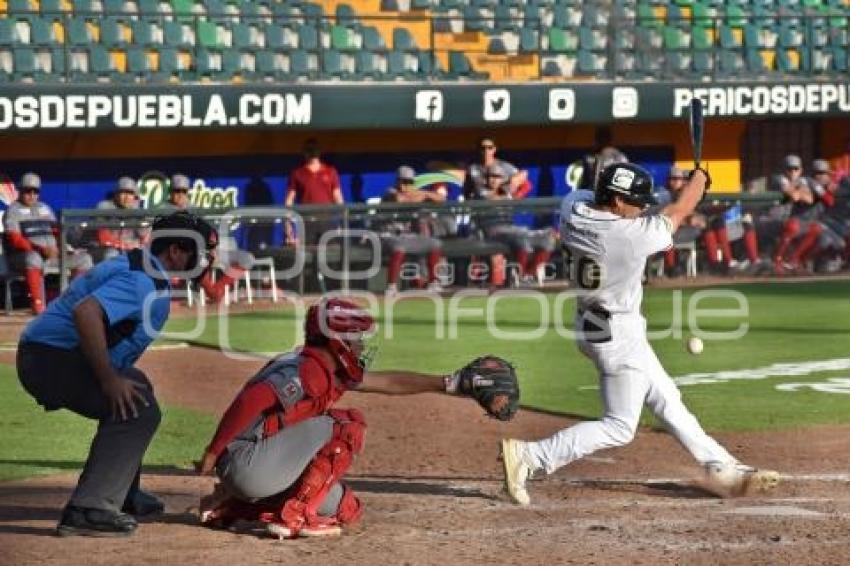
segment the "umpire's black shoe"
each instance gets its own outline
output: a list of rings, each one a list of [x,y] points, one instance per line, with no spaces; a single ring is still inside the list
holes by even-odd
[[[164,505],[162,501],[155,496],[140,489],[129,493],[128,494],[121,511],[137,517],[144,517],[161,514],[164,510]]]
[[[62,517],[57,527],[57,535],[62,536],[120,537],[130,535],[137,529],[137,521],[130,515],[123,513],[93,508],[89,508],[67,505],[63,512]]]

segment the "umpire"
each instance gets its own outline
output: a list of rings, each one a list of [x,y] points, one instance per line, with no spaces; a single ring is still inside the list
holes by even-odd
[[[101,263],[82,277],[76,279],[64,293],[26,327],[21,337],[17,355],[17,372],[23,386],[47,412],[64,408],[99,422],[85,466],[57,527],[58,535],[123,536],[132,534],[138,526],[135,517],[161,512],[164,506],[157,498],[140,490],[139,483],[141,461],[160,421],[161,414],[150,383],[143,372],[134,367],[135,362],[159,333],[168,317],[170,306],[170,277],[195,275],[214,229],[204,221],[184,211],[155,219],[150,246],[134,250]]]

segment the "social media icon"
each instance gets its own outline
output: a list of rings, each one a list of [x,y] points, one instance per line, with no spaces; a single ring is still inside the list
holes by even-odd
[[[485,121],[504,121],[510,118],[510,92],[506,89],[489,89],[484,92],[483,102],[484,106],[483,111],[483,117]]]
[[[438,122],[442,120],[444,107],[443,102],[443,95],[441,91],[435,90],[422,90],[416,92],[416,100],[415,119],[427,122]]]
[[[614,118],[631,118],[637,116],[639,107],[639,98],[637,90],[632,87],[615,87],[612,92],[612,114]]]
[[[572,120],[575,114],[575,94],[572,89],[564,88],[557,88],[549,91],[549,108],[548,115],[551,120]]]

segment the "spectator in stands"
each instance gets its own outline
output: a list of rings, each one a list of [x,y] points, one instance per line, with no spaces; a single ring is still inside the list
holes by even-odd
[[[45,310],[44,284],[44,271],[47,266],[59,267],[58,227],[56,217],[50,206],[39,201],[41,182],[39,175],[29,172],[21,177],[18,199],[9,205],[4,215],[3,220],[10,265],[15,271],[23,272],[31,300],[31,307],[34,314],[39,314]],[[92,268],[92,260],[89,254],[83,251],[68,249],[65,253],[65,263],[74,278]]]
[[[190,204],[189,193],[191,186],[189,179],[186,175],[178,173],[173,175],[170,180],[169,193],[169,197],[167,201],[161,205],[161,208],[172,210],[184,210],[188,209]]]
[[[149,235],[149,230],[139,226],[135,219],[127,219],[130,226],[115,228],[98,228],[96,235],[96,246],[92,251],[92,255],[97,262],[114,257],[121,253],[138,248],[147,242]],[[118,179],[111,199],[105,199],[97,204],[97,210],[132,210],[138,208],[138,189],[136,181],[127,175]]]
[[[431,224],[419,214],[415,220],[394,220],[383,224],[379,229],[382,245],[387,246],[389,253],[387,296],[398,293],[398,280],[403,262],[407,255],[427,255],[428,273],[428,289],[436,291],[441,290],[437,275],[437,267],[442,258],[442,242],[437,238],[433,237]],[[445,189],[433,191],[420,190],[415,187],[415,170],[408,166],[400,166],[397,171],[395,184],[384,194],[383,202],[416,203],[436,202],[441,203],[446,201]]]
[[[532,282],[536,277],[538,284],[542,283],[545,274],[543,270],[554,248],[554,237],[550,229],[532,230],[527,227],[514,225],[511,211],[480,214],[476,221],[477,227],[482,230],[487,238],[507,245],[513,255],[512,259],[517,269],[516,273],[526,282]],[[510,178],[505,176],[505,168],[499,163],[494,163],[485,170],[487,185],[486,190],[480,193],[486,200],[511,200]]]
[[[254,256],[249,252],[238,249],[233,238],[228,236],[222,236],[222,242],[208,242],[210,261],[218,259],[223,272],[220,277],[215,278],[215,269],[208,269],[203,275],[198,282],[209,300],[214,303],[219,302],[224,296],[226,288],[230,287],[246,273],[253,266]],[[187,210],[190,203],[188,194],[191,187],[190,179],[182,173],[173,174],[170,180],[169,199],[161,208],[176,210]]]
[[[823,209],[815,181],[803,175],[802,161],[798,155],[788,155],[785,159],[785,170],[783,175],[778,176],[776,180],[777,188],[782,192],[784,202],[790,206],[790,213],[783,225],[781,237],[774,255],[774,271],[779,274],[803,269],[803,262],[815,249],[824,227],[817,221]],[[794,249],[790,251],[792,244],[799,236],[799,240]]]
[[[340,204],[344,202],[339,176],[335,167],[322,161],[320,147],[316,139],[310,139],[305,142],[303,150],[304,163],[290,174],[289,183],[285,199],[285,206],[290,207],[296,204]],[[305,244],[316,244],[323,233],[333,228],[333,223],[325,221],[317,221],[305,226],[306,235],[295,235],[292,223],[287,223],[286,232],[288,245],[296,243],[298,238],[303,238]]]
[[[613,135],[609,126],[602,126],[597,129],[595,135],[595,144],[594,151],[583,158],[582,167],[582,175],[578,188],[593,191],[596,185],[596,180],[600,171],[609,165],[616,163],[624,163],[628,162],[627,156],[617,148],[613,146]]]
[[[706,217],[699,213],[695,213],[685,219],[673,237],[674,244],[679,244],[696,242],[707,226]],[[673,165],[670,170],[666,185],[669,195],[669,202],[674,202],[678,199],[687,180],[687,172]],[[681,276],[681,271],[678,261],[677,251],[674,245],[665,252],[664,260],[666,269],[671,276]]]
[[[467,167],[464,179],[463,194],[466,199],[489,199],[488,192],[487,172],[488,168],[497,167],[501,170],[502,176],[508,180],[503,192],[510,198],[524,198],[532,188],[526,171],[517,169],[512,163],[496,158],[497,147],[493,139],[489,137],[480,138],[478,143],[479,159]]]

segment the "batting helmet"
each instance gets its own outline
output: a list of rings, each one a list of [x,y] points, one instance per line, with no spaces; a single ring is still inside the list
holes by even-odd
[[[597,204],[605,205],[613,203],[614,196],[618,196],[626,203],[643,208],[658,203],[653,194],[653,180],[650,174],[640,166],[630,163],[618,163],[607,166],[601,173],[595,188],[595,199]]]
[[[372,330],[374,326],[374,320],[369,313],[350,301],[338,298],[330,298],[318,302],[308,309],[305,324],[305,336],[307,344],[326,346],[341,365],[337,375],[347,384],[355,386],[362,382],[363,376],[370,358],[363,345],[364,334]]]

